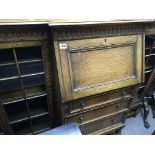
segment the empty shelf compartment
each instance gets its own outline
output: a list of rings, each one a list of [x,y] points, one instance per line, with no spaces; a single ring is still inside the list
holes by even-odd
[[[33,118],[32,121],[33,129],[34,133],[38,133],[44,130],[46,130],[50,128],[49,124],[49,120],[48,115],[44,115],[36,118]]]
[[[20,90],[13,91],[9,91],[6,93],[7,92],[3,93],[0,93],[0,95],[1,103],[6,104],[14,103],[19,101],[24,100],[24,95],[22,91],[23,90],[18,89]]]
[[[11,49],[0,49],[0,67],[2,65],[6,65],[15,63],[14,60],[13,50]]]
[[[25,89],[25,92],[27,99],[35,97],[39,96],[37,97],[42,96],[46,96],[47,95],[45,85],[40,85],[31,87]]]
[[[32,117],[40,115],[48,114],[47,100],[47,96],[44,96],[42,97],[33,98],[28,100],[27,101],[30,111],[30,113]]]
[[[31,126],[30,120],[26,120],[24,121],[19,123],[13,124],[12,125],[12,129],[15,135],[23,135],[32,134],[33,132]]]
[[[4,106],[6,114],[7,114],[8,119],[10,123],[19,122],[29,118],[28,111],[26,105],[26,101],[20,101],[22,102],[17,102],[12,104],[8,104]]]
[[[43,72],[43,62],[41,61],[37,61],[35,62],[25,63],[19,64],[20,71],[21,75],[27,74],[31,74],[36,73]]]
[[[15,64],[11,64],[13,65],[6,65],[0,66],[0,79],[9,78],[9,77],[18,76],[18,74],[17,69]]]
[[[16,50],[17,57],[19,62],[20,61],[30,60],[37,59],[41,59],[42,57],[42,52],[41,47],[37,47],[39,46],[35,47],[30,47],[18,48],[14,49]]]
[[[0,81],[0,93],[4,92],[17,90],[21,89],[21,85],[20,80],[18,77],[12,77],[7,79],[1,80]]]
[[[22,78],[24,86],[24,87],[28,88],[26,87],[32,87],[37,85],[41,85],[45,84],[45,80],[44,73],[39,73],[41,74],[35,74],[26,76],[22,76]]]

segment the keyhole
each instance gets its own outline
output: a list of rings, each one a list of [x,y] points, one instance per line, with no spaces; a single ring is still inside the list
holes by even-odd
[[[105,43],[107,40],[108,39],[105,39]]]

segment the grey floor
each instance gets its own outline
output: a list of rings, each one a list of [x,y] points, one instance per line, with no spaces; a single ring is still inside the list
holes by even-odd
[[[151,135],[152,133],[155,129],[155,119],[153,117],[151,108],[150,110],[148,118],[148,121],[150,125],[150,127],[151,128],[147,129],[144,127],[143,118],[143,109],[140,109],[139,113],[138,114],[135,118],[133,117],[131,117],[127,119],[125,124],[126,124],[125,128],[122,131],[122,135]]]

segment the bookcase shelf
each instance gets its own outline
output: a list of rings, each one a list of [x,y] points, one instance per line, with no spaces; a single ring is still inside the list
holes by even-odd
[[[50,128],[49,111],[48,106],[49,102],[48,97],[46,78],[45,72],[46,67],[44,65],[44,60],[42,48],[41,46],[36,46],[28,47],[24,46],[26,47],[4,49],[0,49],[0,98],[6,114],[8,122],[14,134],[20,135],[31,134],[35,134]]]

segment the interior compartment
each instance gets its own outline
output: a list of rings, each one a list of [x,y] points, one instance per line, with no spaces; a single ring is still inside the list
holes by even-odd
[[[20,102],[12,103],[5,105],[4,106],[9,122],[20,121],[23,119],[28,118],[28,111],[26,105],[26,101],[22,101]]]
[[[26,120],[24,121],[19,123],[13,124],[12,125],[12,129],[15,135],[25,135],[33,133],[32,132],[32,130],[30,120]]]
[[[45,84],[45,79],[44,74],[40,74],[36,75],[23,77],[22,78],[24,85],[24,87],[28,88],[26,87],[32,87],[37,85],[41,85]]]
[[[152,46],[154,42],[155,38],[152,36],[146,36],[145,39],[145,47],[146,49],[150,49]]]
[[[155,55],[153,55],[149,58],[148,63],[149,64],[152,66],[155,66]]]
[[[10,91],[6,93],[7,92],[1,93],[0,92],[0,97],[1,101],[3,104],[7,104],[9,102],[18,102],[16,101],[24,99],[24,95],[22,91],[23,90],[18,90],[14,91]]]
[[[36,133],[38,133],[44,130],[47,130],[49,127],[49,122],[48,115],[45,115],[35,118],[32,119],[33,131]]]
[[[38,59],[42,59],[42,52],[40,47],[26,47],[22,48],[16,48],[16,52],[18,60],[19,61],[32,60],[36,59],[34,60]]]
[[[15,63],[14,60],[13,50],[11,49],[0,49],[0,65],[5,64],[11,63]]]
[[[43,72],[43,65],[42,61],[35,61],[33,62],[27,63],[23,63],[19,64],[21,75],[27,74],[31,74],[36,73]]]
[[[21,89],[21,85],[20,80],[17,76],[17,78],[2,80],[0,80],[0,93],[4,92],[17,90]]]
[[[47,96],[44,96],[40,97],[34,98],[27,100],[28,105],[30,110],[31,116],[40,115],[44,113],[47,113],[48,112],[47,101]]]
[[[26,97],[29,98],[36,96],[45,95],[47,95],[45,85],[37,85],[39,86],[35,86],[27,88],[25,90]]]
[[[0,66],[0,79],[1,79],[14,76],[18,76],[18,74],[17,69],[15,64],[11,64],[13,65],[6,65]]]

